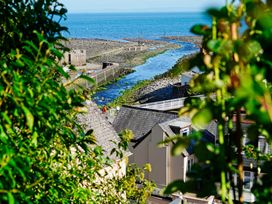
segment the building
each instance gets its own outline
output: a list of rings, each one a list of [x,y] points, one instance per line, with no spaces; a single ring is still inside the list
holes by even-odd
[[[195,67],[190,71],[188,71],[181,74],[180,79],[181,85],[184,86],[188,85],[192,78],[195,76],[199,75],[201,73],[199,69],[196,67]]]
[[[190,118],[184,117],[179,118],[176,113],[167,112],[137,107],[123,106],[119,112],[113,123],[114,128],[119,132],[125,129],[131,129],[134,133],[134,138],[131,145],[130,150],[133,154],[129,159],[130,163],[135,163],[141,166],[146,163],[150,163],[152,167],[152,172],[147,175],[148,179],[155,181],[159,188],[163,188],[173,181],[179,179],[186,181],[186,174],[196,160],[196,159],[193,153],[193,146],[189,145],[187,149],[183,151],[182,155],[178,157],[171,157],[171,145],[163,145],[158,147],[159,143],[168,138],[177,134],[185,136],[189,134],[193,129]],[[205,139],[209,141],[214,141],[214,137],[207,131],[206,137]]]
[[[116,176],[121,177],[125,175],[126,173],[127,158],[131,155],[131,152],[124,152],[124,158],[118,158],[115,154],[111,154],[111,152],[114,148],[118,148],[118,143],[120,139],[117,133],[114,129],[112,125],[107,121],[106,117],[93,101],[87,101],[85,104],[85,113],[78,114],[77,120],[81,125],[84,129],[85,132],[92,131],[94,136],[96,140],[97,145],[101,146],[106,156],[110,158],[114,163],[109,167],[105,167],[101,172],[107,174],[107,178],[111,178]]]
[[[155,181],[159,187],[163,187],[170,183],[171,181],[179,179],[186,181],[186,174],[190,169],[193,163],[197,162],[197,159],[194,155],[192,143],[179,157],[171,157],[171,145],[165,145],[159,148],[158,143],[176,134],[184,135],[185,136],[190,132],[198,128],[193,126],[192,125],[190,119],[185,117],[177,118],[176,110],[182,107],[184,102],[184,98],[157,102],[139,105],[133,107],[129,106],[122,107],[117,116],[113,122],[113,126],[118,132],[124,129],[130,129],[134,132],[135,136],[130,149],[133,154],[129,161],[141,165],[145,163],[150,163],[152,166],[152,172],[148,175],[148,179]],[[245,154],[243,155],[244,171],[244,198],[246,202],[254,202],[255,198],[251,191],[256,173],[258,169],[257,162],[252,158],[247,158]],[[248,129],[253,123],[244,119],[242,121],[242,127],[244,136],[243,145],[247,145],[249,144],[257,146],[260,152],[265,153],[271,153],[271,148],[263,136],[259,136],[256,141],[251,141],[246,134]],[[218,144],[217,121],[213,121],[203,130],[204,134],[203,141]],[[237,175],[234,174],[234,183],[237,183]],[[193,196],[193,199],[200,199]]]
[[[87,60],[86,54],[86,50],[72,50],[68,52],[66,52],[65,51],[64,56],[61,62],[61,64],[67,64],[77,66],[81,66],[86,65],[86,58]]]
[[[180,179],[186,182],[186,174],[197,160],[193,151],[193,144],[191,144],[184,150],[180,156],[174,157],[171,154],[172,144],[158,145],[160,142],[168,138],[177,134],[183,135],[185,138],[194,128],[189,117],[178,117],[177,113],[151,109],[150,107],[146,108],[131,106],[123,106],[119,111],[117,117],[113,120],[113,125],[117,132],[119,132],[125,129],[131,129],[134,133],[134,138],[131,143],[130,150],[133,154],[129,158],[129,162],[142,166],[147,163],[150,163],[153,171],[146,175],[148,179],[154,181],[160,190],[173,181]],[[209,204],[213,203],[214,196],[210,196],[206,198],[200,198],[195,195],[185,194],[181,198],[189,203],[205,204]],[[211,142],[215,141],[213,134],[215,134],[216,123],[212,121],[204,132],[204,136],[203,140]],[[172,199],[162,197],[155,193],[153,197],[150,199],[150,203],[180,203],[180,198]]]

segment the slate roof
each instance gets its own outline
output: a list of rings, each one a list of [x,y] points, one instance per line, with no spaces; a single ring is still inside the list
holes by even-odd
[[[120,139],[117,133],[114,129],[112,125],[108,122],[105,116],[95,103],[91,101],[86,101],[85,106],[87,108],[87,112],[85,113],[79,114],[77,117],[77,121],[82,125],[85,132],[90,131],[88,130],[93,130],[93,134],[95,137],[97,145],[101,146],[103,149],[105,153],[105,155],[110,157],[112,159],[117,160],[120,158],[116,158],[114,154],[112,156],[110,153],[112,149],[117,147],[118,146],[111,141],[113,141],[119,143]],[[126,152],[125,155],[127,156],[131,154],[130,152]]]
[[[180,128],[185,128],[189,126],[191,126],[191,121],[189,117],[182,117],[169,121],[159,124],[159,125],[166,134],[170,137],[175,135],[175,134],[172,130],[170,126],[174,123],[180,123]],[[191,155],[193,152],[193,145],[191,142],[188,147],[183,151],[183,155],[186,156]]]
[[[119,111],[117,116],[113,122],[113,126],[117,132],[119,132],[125,129],[129,129],[133,131],[134,135],[134,141],[139,139],[149,133],[154,126],[160,123],[174,119],[178,118],[178,115],[175,113],[171,113],[162,111],[147,109],[129,106],[123,106]]]

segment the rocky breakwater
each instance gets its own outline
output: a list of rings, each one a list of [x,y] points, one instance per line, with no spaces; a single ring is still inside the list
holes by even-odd
[[[179,47],[179,45],[162,41],[153,40],[137,39],[128,39],[121,41],[117,41],[98,39],[69,39],[69,41],[63,43],[70,49],[75,49],[86,50],[87,64],[88,65],[80,67],[80,72],[87,73],[93,78],[97,79],[96,85],[102,85],[118,78],[121,76],[131,72],[132,68],[138,65],[144,64],[148,58],[152,57],[166,51],[170,49],[174,49]],[[102,70],[102,64],[106,63],[114,64],[119,66],[110,67],[110,66],[106,69]],[[77,84],[78,83],[85,86],[87,84],[81,80],[77,80]],[[69,74],[76,76],[78,75],[78,72],[72,72]],[[100,70],[94,67],[101,67]]]

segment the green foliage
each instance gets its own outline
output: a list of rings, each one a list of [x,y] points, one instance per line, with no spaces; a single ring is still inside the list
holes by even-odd
[[[130,104],[134,102],[135,102],[135,94],[142,88],[148,85],[153,81],[151,80],[144,80],[139,82],[130,89],[123,91],[122,95],[117,98],[107,106],[113,107],[120,106],[126,104]]]
[[[194,56],[194,54],[190,55],[188,55],[184,57],[183,57],[168,71],[160,75],[156,76],[155,75],[155,79],[158,79],[164,77],[168,77],[173,78],[179,76],[184,72],[188,71],[193,65],[191,64],[192,62],[192,60],[191,60]]]
[[[139,189],[123,189],[118,187],[123,186],[122,179],[128,178],[107,178],[108,172],[101,177],[104,168],[112,168],[113,162],[104,155],[101,147],[95,145],[95,141],[92,131],[85,133],[76,121],[76,115],[82,111],[82,105],[86,98],[83,90],[67,90],[60,80],[69,77],[58,63],[65,49],[59,42],[63,40],[62,32],[68,30],[58,23],[65,17],[66,9],[56,0],[24,0],[20,1],[8,0],[0,0],[0,116],[0,203],[116,203],[126,201],[126,190],[135,191]],[[122,137],[120,148],[126,149],[129,141]],[[86,80],[93,81],[85,76],[80,76]],[[139,169],[134,176],[138,177]]]
[[[192,172],[188,175],[190,179],[186,183],[174,182],[165,190],[169,193],[179,190],[183,192],[193,190],[199,193],[220,195],[223,202],[233,203],[231,193],[235,188],[239,196],[233,196],[239,203],[243,203],[243,184],[244,180],[243,159],[243,150],[249,158],[257,159],[257,168],[252,169],[257,177],[255,183],[254,193],[258,203],[269,203],[271,199],[271,183],[267,182],[271,176],[271,171],[264,167],[271,164],[270,155],[265,155],[257,150],[258,144],[258,136],[262,135],[271,145],[272,120],[271,77],[271,32],[272,12],[271,1],[249,0],[245,1],[241,0],[226,4],[222,9],[212,9],[207,12],[212,16],[213,21],[211,26],[203,25],[197,25],[192,28],[192,32],[203,36],[202,52],[193,59],[192,64],[196,64],[203,72],[193,79],[190,84],[193,91],[204,93],[205,99],[190,98],[185,102],[185,106],[179,114],[189,114],[195,127],[202,129],[212,120],[217,123],[217,134],[218,144],[203,143],[201,139],[194,138],[193,141],[195,145],[194,149],[199,162],[193,168]],[[184,148],[184,142],[176,138],[174,148],[178,150]],[[246,132],[251,141],[251,146],[243,146],[243,136]],[[233,179],[234,174],[238,175],[237,184]],[[243,126],[244,122],[249,123],[248,127]],[[266,175],[260,175],[260,171]]]
[[[128,166],[127,173],[126,177],[123,178],[122,183],[122,187],[126,190],[127,194],[127,198],[133,203],[145,204],[147,200],[150,196],[156,186],[155,183],[152,182],[145,179],[145,175],[146,171],[147,173],[151,171],[150,164],[146,164],[143,168],[139,168],[136,164],[129,164]]]

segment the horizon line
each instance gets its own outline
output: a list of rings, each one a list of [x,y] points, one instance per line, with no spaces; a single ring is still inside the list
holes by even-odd
[[[149,13],[201,13],[205,14],[206,12],[207,11],[202,11],[198,10],[200,11],[195,10],[189,11],[97,11],[93,12],[83,11],[75,11],[69,12],[69,9],[67,13],[68,14],[132,14]]]

